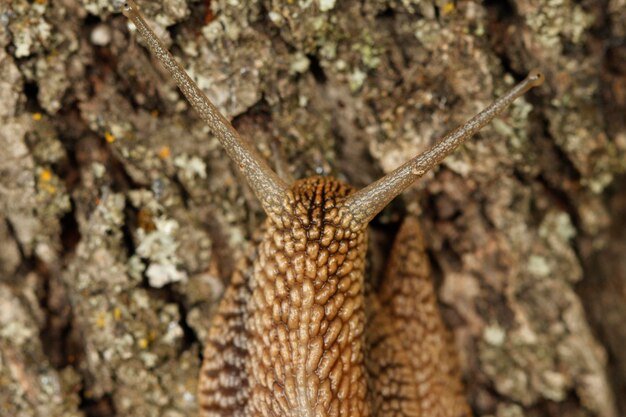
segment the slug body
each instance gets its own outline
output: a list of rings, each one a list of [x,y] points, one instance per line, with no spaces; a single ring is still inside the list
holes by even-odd
[[[238,274],[225,296],[211,329],[205,352],[199,390],[200,407],[206,416],[290,416],[297,417],[343,415],[368,416],[366,371],[364,367],[364,335],[363,276],[367,239],[365,229],[353,221],[352,216],[342,205],[342,201],[351,191],[350,187],[332,178],[314,177],[295,182],[282,208],[269,218],[250,273],[244,278]],[[233,395],[225,402],[224,393]],[[240,309],[235,313],[233,305]]]
[[[381,288],[365,297],[364,272],[368,233],[341,203],[353,190],[347,185],[330,177],[313,177],[294,183],[283,211],[268,219],[252,267],[236,273],[217,313],[206,346],[200,379],[199,396],[202,416],[282,416],[286,417],[333,416],[468,416],[469,409],[463,396],[456,359],[436,306],[436,300],[418,223],[411,218],[405,222],[398,235]]]
[[[238,166],[267,213],[263,235],[250,260],[243,263],[234,275],[214,318],[204,353],[198,395],[201,416],[268,417],[396,417],[458,417],[471,415],[464,397],[455,355],[446,330],[439,315],[422,238],[417,222],[409,217],[399,232],[381,286],[366,292],[364,277],[368,222],[393,199],[507,107],[515,99],[543,81],[542,75],[535,71],[476,116],[441,139],[430,149],[410,160],[386,176],[359,191],[331,177],[313,177],[287,184],[267,164],[250,144],[243,140],[179,65],[147,25],[133,1],[125,3],[124,12],[144,37],[151,51],[171,74],[181,90]]]

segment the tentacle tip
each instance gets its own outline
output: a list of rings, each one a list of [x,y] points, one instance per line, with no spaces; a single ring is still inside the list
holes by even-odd
[[[136,13],[138,11],[138,7],[136,3],[132,0],[125,0],[123,4],[122,9],[122,13],[127,17],[128,17],[132,14]]]
[[[528,80],[531,87],[537,87],[543,84],[543,83],[545,79],[544,74],[540,71],[536,69],[532,70],[531,70],[527,77],[527,81]]]

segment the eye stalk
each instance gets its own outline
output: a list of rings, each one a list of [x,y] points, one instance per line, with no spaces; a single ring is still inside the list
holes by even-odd
[[[498,115],[508,108],[512,102],[533,88],[543,84],[544,76],[539,70],[532,70],[528,76],[478,114],[437,141],[435,145],[421,154],[408,161],[389,174],[351,195],[346,199],[345,204],[353,215],[355,220],[364,226],[368,223],[397,196],[414,182],[440,163],[463,143],[490,122]]]
[[[532,70],[531,70],[527,77],[528,80],[532,87],[537,87],[542,85],[545,79],[544,74],[540,71],[538,69],[534,69]]]
[[[122,9],[122,13],[128,18],[130,18],[130,15],[138,12],[138,8],[136,4],[133,0],[126,0],[123,5]]]
[[[148,47],[154,56],[168,71],[177,85],[204,122],[208,125],[212,133],[221,143],[230,157],[243,175],[259,200],[266,213],[271,216],[281,209],[288,192],[288,186],[270,167],[251,143],[241,137],[231,124],[220,112],[171,54],[145,21],[136,3],[132,0],[126,0],[123,9],[123,14],[134,24],[138,31],[144,38]]]

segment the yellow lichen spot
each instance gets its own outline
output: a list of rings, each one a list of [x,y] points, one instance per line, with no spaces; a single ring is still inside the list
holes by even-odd
[[[105,135],[105,139],[108,143],[112,143],[115,142],[116,139],[114,135],[113,137],[113,134],[109,132],[106,132]]]
[[[48,184],[43,187],[45,191],[49,193],[50,194],[52,194],[56,192],[56,187],[50,184]]]
[[[106,316],[103,312],[99,312],[96,318],[96,322],[95,322],[97,327],[101,328],[101,329],[105,327],[106,323]]]
[[[138,342],[138,344],[141,349],[145,349],[147,348],[149,343],[147,339],[145,338],[141,338]]]
[[[455,5],[453,2],[449,2],[445,4],[442,9],[442,13],[444,16],[449,14],[453,12],[455,9]]]
[[[170,157],[171,153],[169,146],[165,145],[161,147],[158,153],[160,158],[163,159],[167,159]]]
[[[40,172],[40,176],[39,177],[41,182],[47,182],[51,180],[52,176],[52,174],[50,170],[48,169],[44,169]]]
[[[121,311],[119,307],[116,307],[113,312],[113,316],[116,321],[119,321],[121,317]]]
[[[40,5],[45,5],[47,2],[47,0],[36,0],[36,3]]]
[[[36,121],[40,121],[42,118],[43,117],[41,113],[37,112],[32,114],[32,120]]]

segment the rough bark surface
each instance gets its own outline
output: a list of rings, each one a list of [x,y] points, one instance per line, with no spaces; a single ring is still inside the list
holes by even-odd
[[[472,115],[533,67],[545,71],[546,84],[523,99],[377,218],[371,228],[369,268],[375,281],[404,211],[420,204],[427,245],[439,282],[438,298],[459,349],[470,403],[477,416],[617,416],[626,414],[626,221],[626,0],[395,1],[273,0],[166,0],[162,2],[138,1],[147,16],[184,66],[244,136],[253,141],[266,158],[297,178],[330,173],[360,188],[427,147],[441,134]],[[263,216],[259,206],[217,144],[158,65],[153,62],[112,0],[0,0],[0,365],[0,416],[193,416],[197,409],[196,389],[201,347],[214,309],[235,265],[246,251]]]

